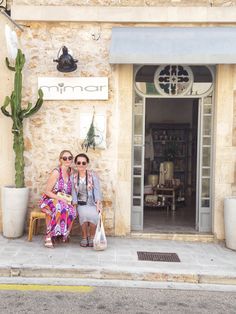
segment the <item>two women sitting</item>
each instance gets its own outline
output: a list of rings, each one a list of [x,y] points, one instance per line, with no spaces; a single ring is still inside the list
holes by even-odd
[[[56,239],[60,238],[63,242],[67,242],[72,228],[73,223],[76,217],[76,211],[78,212],[79,220],[82,230],[82,239],[80,243],[82,247],[93,247],[93,241],[99,217],[99,212],[101,212],[101,195],[98,175],[93,171],[88,169],[89,159],[87,155],[82,153],[77,155],[74,160],[77,171],[72,170],[73,156],[69,150],[63,150],[59,156],[59,166],[53,169],[47,181],[45,192],[42,197],[40,203],[40,208],[46,215],[46,228],[45,246],[49,248],[53,248]]]

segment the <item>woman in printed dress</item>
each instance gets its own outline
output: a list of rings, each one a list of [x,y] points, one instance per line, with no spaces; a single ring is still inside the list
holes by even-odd
[[[74,183],[75,189],[77,196],[78,206],[77,208],[79,217],[79,221],[82,228],[82,239],[80,243],[81,247],[93,247],[93,240],[95,233],[99,217],[99,213],[102,209],[101,202],[101,195],[100,188],[99,179],[97,175],[94,171],[87,169],[89,162],[89,157],[85,154],[81,153],[76,156],[74,161],[77,168],[78,172],[74,174]]]
[[[40,203],[40,207],[42,211],[46,214],[46,228],[47,226],[45,241],[45,246],[49,248],[54,248],[53,244],[54,240],[58,237],[62,237],[62,242],[67,242],[72,226],[74,220],[76,216],[76,210],[77,198],[75,193],[73,180],[73,176],[71,172],[71,165],[73,161],[73,157],[72,153],[68,150],[63,150],[59,156],[59,167],[55,168],[51,173],[48,179],[46,186],[45,192],[42,197]],[[68,194],[72,196],[72,202],[69,202],[59,195],[58,192],[62,192]]]

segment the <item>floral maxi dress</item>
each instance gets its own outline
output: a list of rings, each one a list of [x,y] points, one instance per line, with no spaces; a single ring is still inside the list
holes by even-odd
[[[43,194],[39,205],[42,211],[43,212],[50,216],[50,219],[46,219],[47,228],[47,232],[46,234],[52,237],[63,236],[64,240],[68,237],[74,220],[76,216],[76,211],[73,206],[62,201],[50,198],[45,194]],[[61,168],[56,168],[59,172],[59,177],[54,187],[53,192],[56,193],[60,191],[72,195],[72,179],[70,175],[68,178],[68,182],[64,181]]]

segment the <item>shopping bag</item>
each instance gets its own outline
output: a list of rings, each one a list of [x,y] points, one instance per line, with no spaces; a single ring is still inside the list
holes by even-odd
[[[101,213],[99,213],[99,218],[98,223],[96,229],[95,236],[93,240],[94,250],[101,251],[106,249],[107,247],[107,242],[106,237],[102,220]]]

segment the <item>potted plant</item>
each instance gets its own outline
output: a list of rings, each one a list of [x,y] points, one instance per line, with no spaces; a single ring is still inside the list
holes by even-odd
[[[22,72],[25,62],[25,56],[19,48],[18,48],[14,66],[10,65],[9,59],[6,57],[6,64],[8,69],[15,72],[14,79],[14,89],[12,92],[11,97],[6,96],[3,106],[1,108],[2,113],[6,116],[11,118],[13,122],[12,128],[13,138],[13,149],[15,153],[15,186],[2,187],[2,207],[3,229],[3,236],[10,238],[16,238],[22,236],[24,231],[24,227],[27,209],[29,190],[25,185],[24,180],[24,147],[23,124],[23,120],[35,113],[39,110],[43,103],[43,94],[42,89],[38,90],[38,95],[39,97],[34,107],[30,102],[26,108],[22,108]]]
[[[226,247],[227,247],[233,250],[236,250],[236,230],[235,226],[236,222],[236,197],[234,196],[229,196],[231,197],[226,197],[224,200],[224,219],[225,235],[225,239]]]

